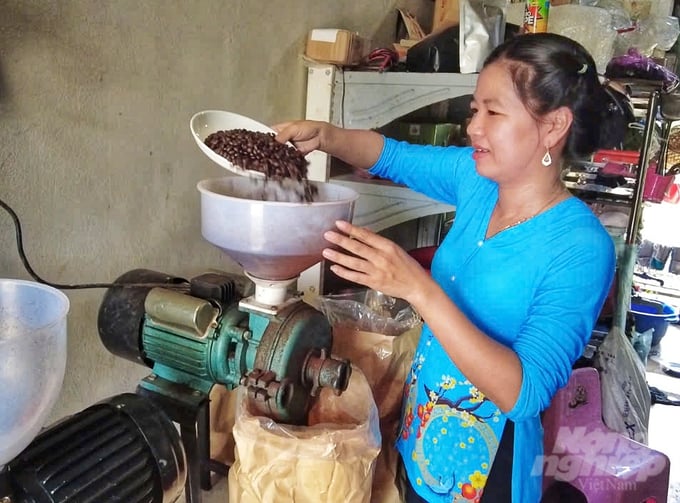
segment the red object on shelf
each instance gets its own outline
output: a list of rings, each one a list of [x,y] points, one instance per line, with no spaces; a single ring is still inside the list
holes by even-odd
[[[663,201],[664,202],[672,204],[678,204],[680,201],[680,184],[676,183],[672,183],[669,187],[665,194]]]
[[[660,175],[656,173],[656,162],[653,161],[649,164],[645,178],[643,192],[643,200],[651,202],[659,203],[664,200],[664,196],[672,183],[674,179],[674,175]],[[637,151],[615,150],[598,150],[593,156],[593,162],[614,163],[621,163],[637,165],[639,161],[639,154]]]
[[[643,196],[643,200],[658,203],[662,202],[667,191],[670,187],[674,179],[674,175],[669,175],[665,176],[657,174],[655,170],[657,164],[650,164],[649,168],[646,175]]]
[[[593,162],[609,162],[607,161],[615,162],[633,164],[638,165],[640,155],[638,151],[622,150],[608,150],[605,149],[596,151],[593,155]]]

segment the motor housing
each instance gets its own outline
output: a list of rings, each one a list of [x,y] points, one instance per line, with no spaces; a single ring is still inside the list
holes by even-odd
[[[11,496],[0,495],[0,502],[6,496],[12,503],[64,503],[68,502],[89,503],[113,502],[130,503],[170,503],[176,501],[183,493],[187,472],[186,457],[180,437],[172,421],[153,403],[135,394],[125,393],[105,400],[59,422],[44,431],[16,458],[9,465],[4,475],[12,492]]]
[[[331,357],[332,329],[322,313],[300,299],[294,299],[265,312],[247,307],[242,301],[252,284],[246,278],[222,273],[209,273],[187,280],[148,270],[134,270],[123,275],[115,282],[121,286],[110,288],[104,296],[98,318],[99,335],[104,345],[114,354],[152,368],[154,373],[139,385],[161,395],[177,394],[176,383],[207,396],[212,386],[219,383],[231,389],[241,385],[246,386],[253,403],[261,413],[279,422],[290,424],[305,424],[310,405],[322,387],[331,387],[339,394],[347,388],[351,371],[349,362]]]

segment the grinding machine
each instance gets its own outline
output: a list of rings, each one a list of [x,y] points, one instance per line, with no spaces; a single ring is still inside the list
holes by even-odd
[[[329,245],[322,236],[338,219],[351,220],[356,192],[335,184],[315,183],[318,193],[313,202],[271,201],[265,194],[267,181],[235,176],[200,181],[202,235],[242,267],[245,275],[209,271],[188,280],[163,273],[142,269],[129,271],[116,280],[117,287],[108,289],[101,304],[98,319],[99,335],[105,347],[115,355],[151,368],[153,372],[140,382],[136,393],[154,401],[179,425],[188,460],[187,500],[196,501],[200,498],[197,479],[202,489],[210,489],[211,472],[226,473],[226,467],[209,458],[209,395],[213,385],[222,385],[231,390],[241,385],[246,389],[250,405],[263,415],[282,423],[305,425],[310,406],[322,387],[332,388],[338,394],[346,389],[351,371],[350,362],[331,357],[332,330],[324,315],[301,298],[294,288],[300,273],[321,260],[321,251]]]

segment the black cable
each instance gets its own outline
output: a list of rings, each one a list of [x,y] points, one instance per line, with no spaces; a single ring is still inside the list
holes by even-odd
[[[651,403],[653,404],[657,403],[667,405],[680,406],[680,400],[676,400],[669,397],[667,393],[657,388],[652,386],[648,386],[651,396]]]
[[[11,207],[0,198],[0,206],[8,212],[12,219],[15,227],[17,249],[24,267],[30,276],[37,282],[62,290],[86,289],[109,288],[122,288],[145,287],[151,288],[158,287],[168,288],[172,289],[189,290],[189,282],[177,283],[94,283],[70,284],[62,284],[49,282],[38,275],[33,269],[29,262],[24,250],[23,244],[21,224],[17,215]]]

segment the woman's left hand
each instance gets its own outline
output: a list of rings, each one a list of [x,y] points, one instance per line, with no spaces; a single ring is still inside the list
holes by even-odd
[[[353,225],[345,221],[337,221],[336,226],[339,231],[327,231],[324,235],[325,239],[348,253],[332,248],[323,249],[323,257],[333,263],[331,270],[341,278],[357,283],[391,296],[403,299],[412,303],[418,298],[432,281],[428,272],[412,257],[404,250],[392,241],[364,228]]]

